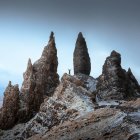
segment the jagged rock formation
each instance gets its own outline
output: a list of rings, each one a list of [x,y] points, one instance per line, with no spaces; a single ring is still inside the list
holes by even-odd
[[[4,93],[3,107],[1,108],[0,115],[0,129],[8,129],[12,127],[16,124],[18,120],[18,116],[19,102],[19,90],[18,85],[13,86],[10,81]]]
[[[130,68],[127,72],[121,67],[121,55],[114,50],[107,58],[103,67],[103,71],[100,77],[96,79],[90,76],[89,77],[91,67],[90,66],[90,60],[87,49],[85,40],[80,32],[79,33],[74,54],[74,76],[66,74],[64,74],[59,84],[59,77],[57,73],[58,60],[57,59],[57,51],[55,45],[54,34],[51,33],[49,42],[45,48],[40,59],[33,64],[29,58],[27,69],[24,75],[24,79],[21,90],[20,96],[18,86],[12,86],[10,82],[5,92],[3,107],[0,111],[0,140],[15,140],[19,139],[24,140],[47,140],[45,139],[54,140],[90,140],[94,139],[99,140],[136,140],[140,139],[140,87]],[[7,129],[12,128],[9,130],[1,130],[2,129]]]
[[[73,59],[74,69],[74,74],[82,73],[83,74],[90,75],[91,67],[90,58],[89,56],[87,47],[86,42],[81,32],[78,34],[78,38],[77,39],[75,48],[74,53]]]
[[[97,94],[98,98],[105,100],[112,99],[124,99],[127,97],[133,97],[139,94],[140,92],[138,83],[130,70],[130,68],[128,72],[126,72],[123,68],[122,70],[121,63],[121,58],[120,54],[115,51],[112,51],[111,55],[108,57],[107,58],[103,67],[103,71],[101,77],[100,75],[98,79],[97,90]]]
[[[52,128],[52,130],[42,136],[40,135],[36,135],[29,139],[30,140],[47,140],[45,139],[53,140],[57,140],[55,139],[62,140],[80,140],[78,139],[85,140],[131,140],[136,139],[134,140],[139,140],[140,137],[138,132],[140,130],[136,123],[131,124],[133,123],[128,118],[126,114],[126,113],[120,111],[120,110],[108,108],[97,109],[95,112],[90,112],[87,114],[80,117],[73,121],[68,121],[63,123],[56,127]]]
[[[45,46],[44,50],[40,59],[38,60],[32,65],[31,61],[29,58],[27,69],[25,73],[24,74],[24,81],[22,85],[21,92],[21,96],[23,104],[24,102],[24,107],[21,107],[26,109],[21,109],[21,116],[22,120],[27,120],[31,118],[39,109],[41,104],[46,96],[52,96],[53,93],[55,89],[59,82],[59,77],[57,73],[58,60],[57,55],[57,51],[55,45],[55,41],[53,31],[50,36],[50,39],[47,46]],[[25,114],[25,115],[26,116],[22,115],[23,114]],[[25,117],[22,118],[22,116],[23,116]],[[26,114],[25,112],[25,110],[26,110]]]
[[[45,99],[44,103],[41,105],[39,113],[30,121],[26,127],[26,129],[23,134],[25,138],[31,137],[33,135],[37,133],[41,133],[43,134],[51,129],[52,127],[64,122],[65,121],[70,120],[74,120],[74,119],[82,114],[85,114],[90,111],[94,110],[94,106],[92,103],[92,99],[95,98],[85,87],[84,89],[84,84],[81,80],[76,77],[73,77],[69,75],[65,74],[64,75],[62,78],[61,82],[57,88],[53,96],[47,99]],[[95,82],[95,80],[92,81]]]
[[[11,130],[7,131],[3,131],[3,136],[1,136],[1,139],[6,140],[22,139],[35,140],[47,140],[45,139],[54,140],[68,140],[79,139],[86,140],[84,139],[108,140],[112,140],[116,139],[122,140],[126,140],[134,138],[137,140],[140,138],[140,126],[139,128],[140,120],[140,112],[137,111],[140,109],[140,102],[139,97],[137,100],[125,101],[113,101],[108,105],[100,106],[98,102],[94,103],[92,99],[96,96],[86,88],[93,89],[90,83],[94,83],[96,86],[96,80],[92,79],[92,82],[87,82],[91,80],[90,76],[87,80],[84,75],[72,76],[65,74],[62,79],[53,96],[45,100],[40,109],[39,113],[37,113],[35,117],[25,124],[20,124],[15,127]],[[83,79],[83,81],[80,80]]]
[[[65,73],[61,80],[61,82],[57,88],[53,96],[45,99],[44,103],[41,105],[39,113],[37,113],[35,117],[28,122],[22,131],[23,132],[18,135],[23,138],[27,138],[32,136],[38,133],[39,134],[43,134],[50,130],[53,127],[63,123],[64,122],[69,120],[73,120],[82,115],[94,110],[94,106],[95,106],[92,102],[95,97],[96,96],[89,91],[95,91],[96,89],[96,81],[93,77],[88,77],[85,75],[72,76]],[[81,77],[83,80],[82,82],[80,79]]]

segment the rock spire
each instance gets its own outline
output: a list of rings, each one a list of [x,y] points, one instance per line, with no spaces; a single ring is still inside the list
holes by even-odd
[[[97,95],[100,99],[104,100],[115,99],[124,99],[137,96],[139,95],[136,95],[140,93],[139,85],[137,81],[132,73],[130,69],[129,69],[127,73],[121,66],[121,56],[118,52],[114,51],[112,51],[110,56],[106,58],[105,65],[104,63],[103,68],[102,75],[98,77],[97,92],[98,93]]]
[[[12,127],[17,123],[18,119],[19,102],[19,90],[18,85],[13,86],[11,83],[11,81],[10,81],[4,93],[3,107],[2,108],[0,112],[0,129],[8,129]]]
[[[52,31],[50,37],[47,47],[46,45],[44,49],[41,58],[38,60],[32,65],[31,61],[29,58],[27,69],[23,76],[24,76],[24,79],[21,90],[21,96],[25,103],[25,107],[27,111],[27,115],[30,119],[39,109],[41,104],[46,96],[52,96],[53,93],[59,82],[59,76],[57,73],[58,61],[57,54],[57,50],[55,45],[55,41],[54,34]],[[26,116],[25,118],[27,118]]]
[[[73,57],[74,70],[74,74],[82,73],[83,74],[90,75],[91,67],[90,58],[89,56],[87,47],[85,39],[82,34],[81,31],[78,35],[78,37],[76,43],[74,52]]]

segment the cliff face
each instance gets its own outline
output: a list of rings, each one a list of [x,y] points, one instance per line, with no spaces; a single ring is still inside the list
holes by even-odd
[[[8,129],[12,127],[17,123],[18,119],[19,102],[19,90],[18,85],[13,86],[10,81],[9,84],[6,89],[4,93],[3,107],[2,108],[0,114],[0,128],[3,129]]]
[[[91,70],[91,69],[90,57],[89,56],[87,47],[86,42],[81,32],[78,34],[78,36],[75,47],[73,59],[74,67],[74,74],[82,73],[83,74],[89,75]]]

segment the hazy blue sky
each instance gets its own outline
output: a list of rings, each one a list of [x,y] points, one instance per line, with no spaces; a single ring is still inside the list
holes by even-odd
[[[122,54],[122,64],[123,68],[128,69],[129,66],[139,81],[140,79],[140,11],[140,0],[0,0],[0,86],[5,87],[10,79],[14,83],[22,84],[22,75],[26,68],[27,63],[29,56],[33,62],[39,58],[45,45],[47,45],[48,40],[50,32],[53,31],[55,32],[56,42],[56,46],[58,50],[59,65],[58,72],[61,76],[65,71],[66,73],[68,68],[73,69],[73,53],[78,32],[81,31],[86,39],[91,59],[92,67],[91,75],[95,77],[99,76],[102,70],[102,66],[106,58],[112,50],[116,50]]]

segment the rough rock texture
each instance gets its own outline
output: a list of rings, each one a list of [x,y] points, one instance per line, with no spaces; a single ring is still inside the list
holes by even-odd
[[[94,110],[94,107],[93,100],[95,100],[95,95],[90,92],[91,88],[93,92],[96,88],[93,89],[93,85],[95,87],[96,81],[93,77],[88,77],[85,75],[72,76],[67,74],[64,74],[63,78],[62,76],[61,82],[57,88],[53,96],[45,99],[44,103],[41,105],[39,113],[38,113],[27,123],[26,124],[24,128],[20,134],[16,136],[9,136],[14,139],[13,137],[20,137],[24,138],[24,139],[32,136],[36,134],[44,134],[48,131],[53,127],[58,125],[61,124],[66,121],[71,120],[71,121],[81,116],[82,115]],[[83,80],[82,82],[80,79],[81,77]],[[92,82],[93,84],[92,86],[91,84]]]
[[[70,121],[64,122],[64,123],[52,128],[51,130],[42,136],[43,135],[36,135],[30,138],[29,140],[47,140],[45,139],[53,140],[57,139],[58,140],[80,140],[78,139],[84,140],[88,140],[86,139],[92,140],[94,139],[97,140],[139,140],[140,138],[140,113],[138,112],[129,112],[125,113],[122,111],[118,109],[110,108],[109,106],[104,108],[98,109],[93,112],[88,112],[87,114],[75,119],[76,120]]]
[[[77,117],[90,111],[94,110],[94,105],[92,102],[93,97],[94,99],[94,95],[93,95],[84,88],[83,87],[83,83],[78,78],[70,76],[71,75],[64,74],[64,76],[63,76],[60,84],[57,88],[53,96],[45,100],[43,104],[41,105],[39,113],[34,117],[26,127],[26,129],[24,133],[23,134],[25,138],[27,138],[37,133],[39,133],[43,134],[51,129],[52,127],[64,122],[65,121],[69,120],[73,120]]]
[[[57,51],[55,45],[55,41],[53,32],[52,34],[51,32],[50,39],[47,46],[45,47],[43,52],[41,58],[32,65],[31,61],[29,58],[27,69],[23,76],[24,76],[24,81],[22,85],[21,92],[20,96],[22,101],[21,104],[21,108],[20,112],[21,116],[21,121],[27,120],[34,116],[39,109],[41,104],[46,96],[52,96],[53,93],[59,82],[59,77],[57,73],[58,60],[57,55]]]
[[[18,116],[19,102],[19,90],[18,85],[13,86],[10,81],[9,84],[4,93],[3,107],[1,108],[0,113],[0,129],[8,129],[14,126],[18,120]]]
[[[54,140],[87,140],[87,139],[92,140],[94,139],[99,140],[134,140],[132,139],[139,140],[140,138],[140,98],[135,99],[130,101],[120,100],[110,100],[99,102],[95,102],[95,97],[97,80],[89,76],[82,74],[72,76],[65,73],[62,78],[60,83],[56,89],[52,97],[47,97],[41,105],[40,110],[29,122],[22,124],[16,125],[13,129],[6,131],[0,131],[0,135],[1,135],[0,139],[5,140],[29,139],[30,140],[47,140],[45,139]]]
[[[5,92],[3,106],[0,110],[0,140],[52,140],[140,140],[140,87],[136,79],[129,68],[127,72],[121,68],[121,58],[120,54],[114,51],[111,54],[106,60],[103,69],[102,75],[95,79],[89,75],[90,73],[90,60],[85,41],[81,33],[79,33],[74,54],[74,68],[75,76],[64,74],[59,84],[59,77],[57,73],[57,67],[58,63],[57,58],[57,52],[53,33],[51,33],[50,39],[48,44],[44,49],[41,58],[32,65],[31,61],[29,58],[27,69],[24,75],[24,79],[20,95],[19,92],[18,86],[12,86],[10,82]],[[12,128],[8,130],[4,130],[4,129]]]
[[[82,73],[83,74],[89,75],[90,74],[91,68],[90,58],[89,56],[87,47],[86,42],[81,32],[78,34],[78,38],[77,39],[75,48],[74,53],[73,59],[74,67],[74,74]]]
[[[98,81],[97,87],[98,99],[108,100],[109,99],[124,99],[130,97],[138,96],[140,92],[138,83],[130,70],[127,73],[123,68],[122,70],[121,63],[121,58],[120,54],[115,51],[112,51],[111,55],[108,57],[107,58],[103,67],[103,71],[101,76],[99,76]]]

